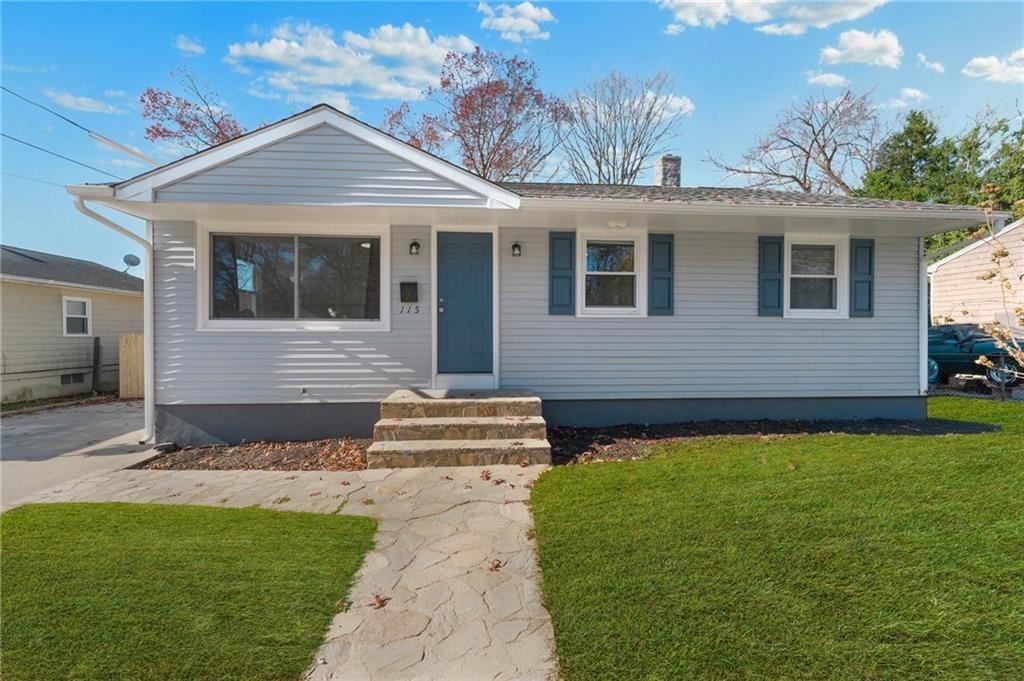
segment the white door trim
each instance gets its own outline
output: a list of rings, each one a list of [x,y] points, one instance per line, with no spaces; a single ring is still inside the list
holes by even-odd
[[[499,226],[439,226],[433,225],[431,229],[430,244],[431,261],[430,276],[430,291],[433,298],[430,305],[431,315],[431,388],[436,389],[497,389],[500,385],[500,318],[499,295],[500,276],[499,272],[500,258]],[[438,265],[437,236],[439,232],[454,232],[487,233],[492,234],[492,372],[485,374],[439,374],[437,368],[437,300],[438,296],[437,279]]]

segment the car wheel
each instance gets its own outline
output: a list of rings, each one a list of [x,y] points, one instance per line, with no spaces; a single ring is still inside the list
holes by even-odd
[[[927,380],[929,384],[935,384],[939,382],[940,374],[940,368],[938,362],[934,359],[928,356],[927,361]]]
[[[998,386],[1005,387],[1011,387],[1016,385],[1019,380],[1014,363],[1005,357],[994,360],[994,366],[986,370],[986,378],[992,383]]]

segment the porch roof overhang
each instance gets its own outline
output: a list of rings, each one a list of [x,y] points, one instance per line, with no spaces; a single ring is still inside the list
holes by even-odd
[[[985,223],[988,216],[978,208],[931,207],[925,204],[913,210],[875,207],[795,206],[675,203],[626,200],[563,198],[522,198],[517,209],[428,206],[209,203],[140,201],[120,199],[111,185],[72,185],[67,188],[71,195],[144,220],[178,220],[215,223],[245,223],[334,224],[345,227],[372,224],[426,224],[440,226],[484,226],[552,228],[626,227],[683,231],[756,233],[777,232],[853,233],[869,236],[925,236]],[[1005,221],[1010,214],[996,211],[989,216],[996,222]]]

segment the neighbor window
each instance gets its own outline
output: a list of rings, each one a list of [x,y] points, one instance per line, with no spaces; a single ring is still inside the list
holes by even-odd
[[[581,241],[582,313],[608,316],[638,314],[645,310],[645,304],[641,299],[645,291],[642,268],[645,263],[644,240],[634,235],[612,234],[607,237],[603,234],[583,234]]]
[[[65,336],[91,336],[91,299],[64,297],[62,300],[64,333]]]
[[[381,319],[381,241],[379,237],[326,236],[322,237],[215,234],[212,238],[211,319],[237,319],[292,320],[296,319],[369,321]]]
[[[838,240],[794,238],[788,241],[786,250],[787,292],[787,313],[791,316],[842,316],[846,314],[844,271],[846,267],[844,243]]]

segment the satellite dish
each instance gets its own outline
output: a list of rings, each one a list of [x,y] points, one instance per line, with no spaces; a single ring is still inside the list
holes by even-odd
[[[123,261],[127,266],[125,272],[132,267],[138,266],[141,262],[140,258],[133,254],[127,254],[123,257]]]

